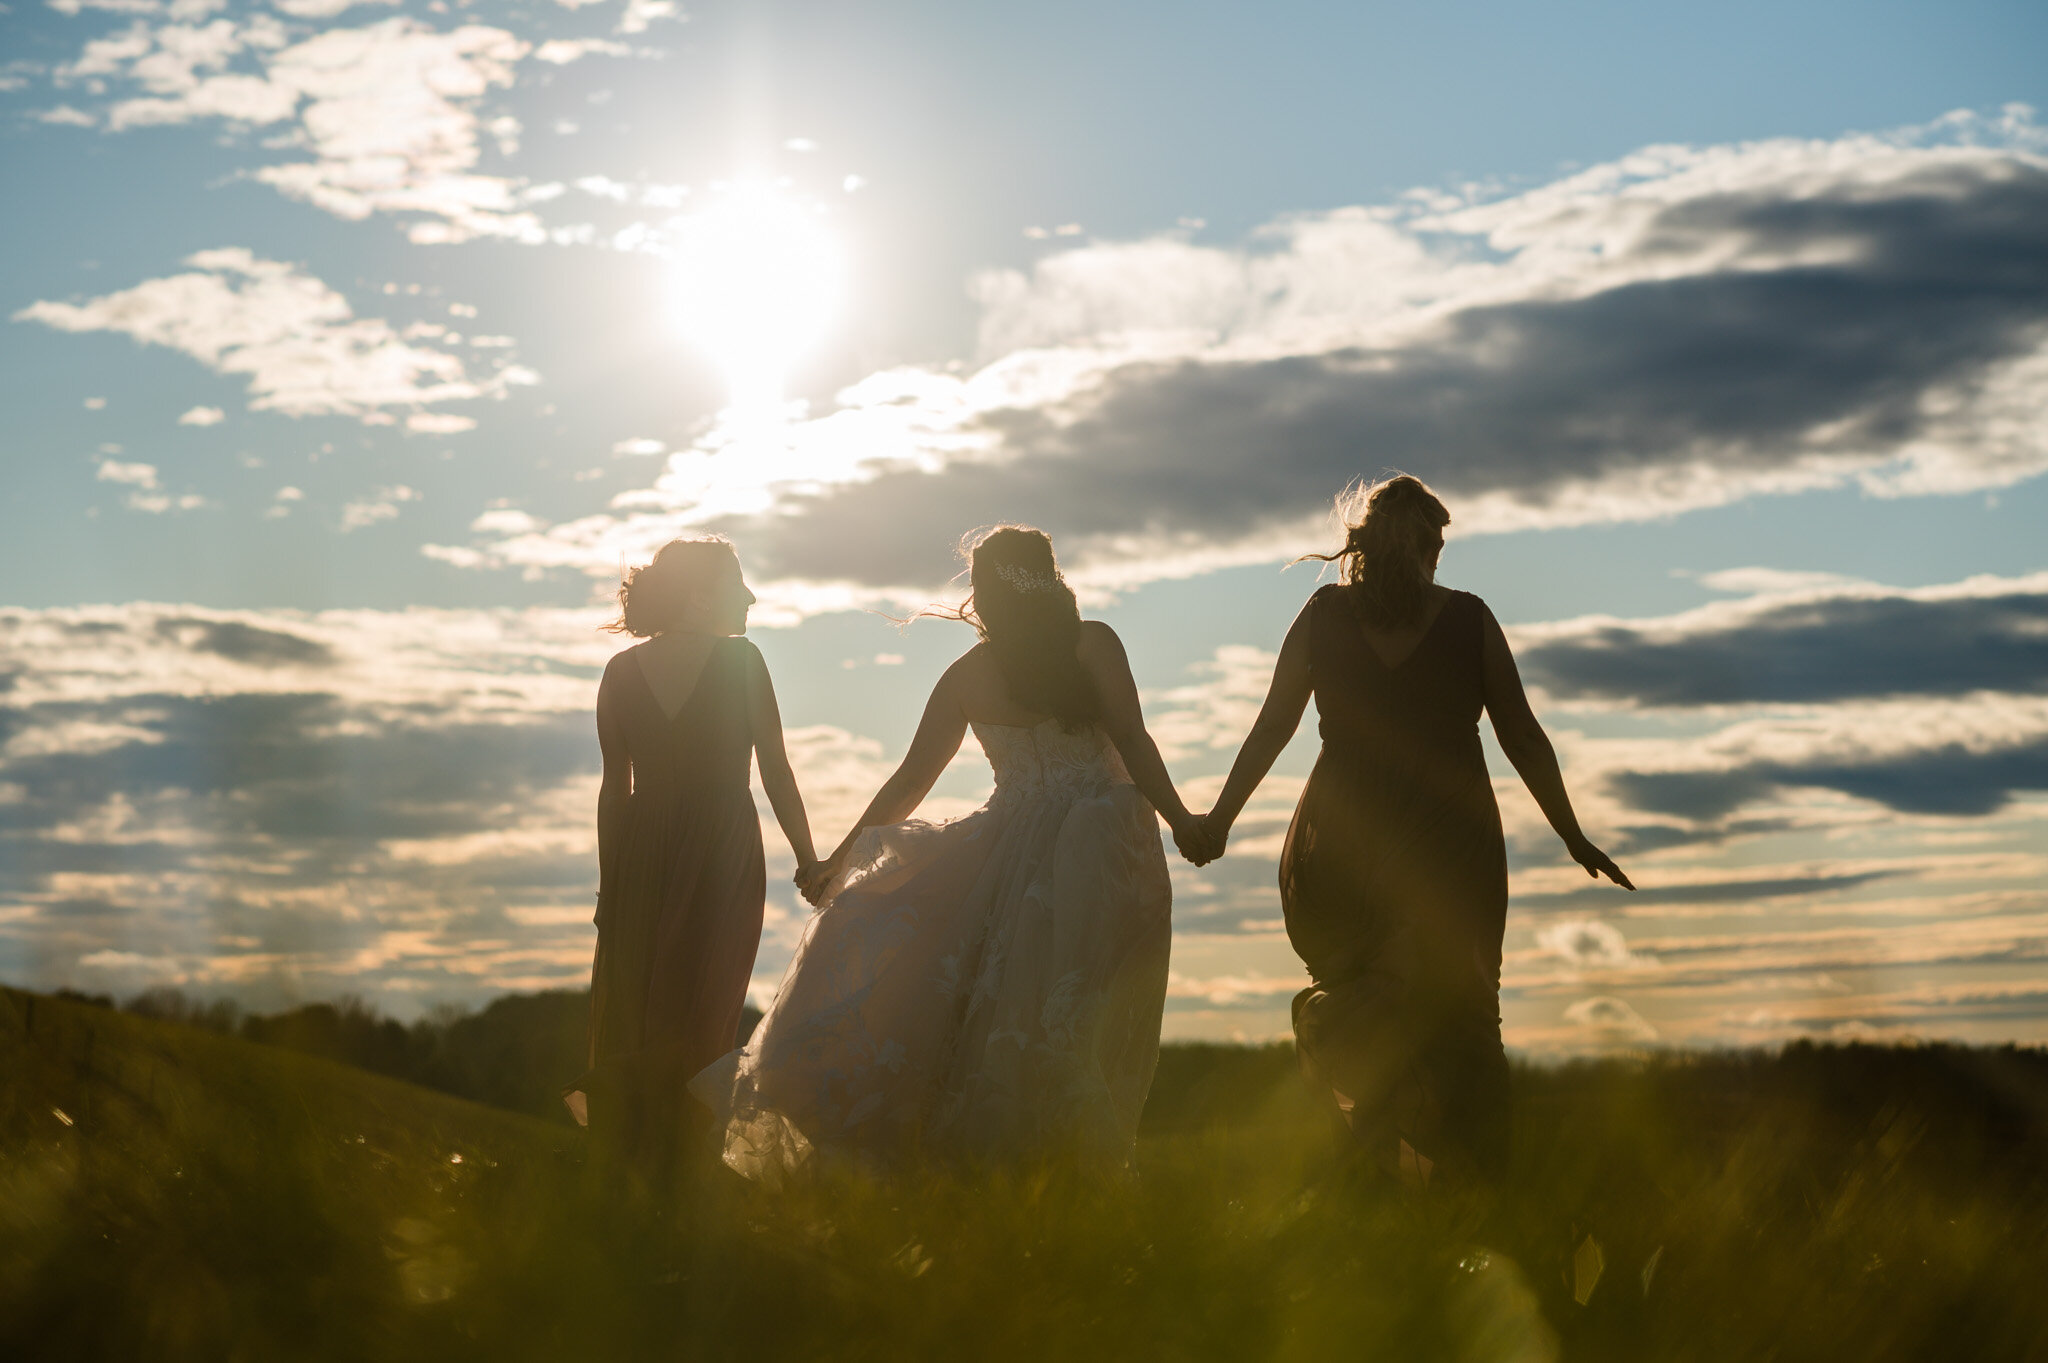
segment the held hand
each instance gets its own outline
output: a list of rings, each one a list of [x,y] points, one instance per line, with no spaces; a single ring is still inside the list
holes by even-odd
[[[1217,860],[1225,854],[1231,829],[1229,821],[1218,818],[1213,810],[1201,819],[1201,837],[1207,860]]]
[[[1204,866],[1222,853],[1221,840],[1214,837],[1206,817],[1198,817],[1190,814],[1174,823],[1173,831],[1176,848],[1184,858],[1197,867]]]
[[[827,896],[840,875],[844,860],[844,852],[835,852],[831,857],[821,862],[812,863],[807,869],[809,874],[799,871],[798,887],[804,899],[815,909],[824,907]]]
[[[1604,873],[1615,885],[1633,891],[1634,885],[1611,858],[1589,840],[1581,836],[1567,842],[1568,849],[1575,860],[1596,880]]]

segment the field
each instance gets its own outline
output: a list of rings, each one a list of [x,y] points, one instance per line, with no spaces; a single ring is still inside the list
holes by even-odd
[[[774,1194],[707,1168],[658,1195],[590,1167],[574,1128],[424,1089],[283,1048],[46,996],[0,990],[0,1358],[125,1360],[810,1358],[1133,1359],[2016,1359],[2048,1356],[2048,1055],[2014,1050],[1794,1046],[1781,1054],[1681,1057],[1518,1071],[1515,1187],[1492,1209],[1381,1186],[1336,1159],[1326,1120],[1302,1091],[1286,1048],[1168,1047],[1131,1182],[1109,1187],[1049,1169],[876,1181],[840,1171]]]

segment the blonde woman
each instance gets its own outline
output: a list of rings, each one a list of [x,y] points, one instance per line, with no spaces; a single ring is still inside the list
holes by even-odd
[[[775,691],[759,650],[744,637],[752,595],[732,544],[714,539],[671,542],[626,578],[619,592],[621,615],[611,628],[643,640],[613,656],[599,684],[597,726],[603,764],[597,822],[600,874],[589,1040],[591,1070],[566,1093],[570,1108],[608,1148],[644,1170],[659,1170],[671,1161],[689,1127],[702,1122],[686,1095],[688,1078],[733,1046],[764,922],[764,849],[750,786],[750,764],[758,758],[764,789],[803,875],[814,874],[816,858],[804,807],[786,756]]]
[[[1481,599],[1434,582],[1449,511],[1421,481],[1402,474],[1373,487],[1355,510],[1343,549],[1313,558],[1342,562],[1344,581],[1317,590],[1286,635],[1266,701],[1215,805],[1184,849],[1198,863],[1221,853],[1233,821],[1295,732],[1311,695],[1316,701],[1323,745],[1282,847],[1280,890],[1287,931],[1313,982],[1294,999],[1293,1020],[1303,1067],[1327,1088],[1362,1149],[1387,1169],[1426,1178],[1435,1166],[1465,1180],[1496,1181],[1508,1156],[1508,1073],[1500,1036],[1498,992],[1508,885],[1503,833],[1477,728],[1481,712],[1571,855],[1591,874],[1633,889],[1625,874],[1579,829],[1552,746],[1531,711],[1504,633]]]

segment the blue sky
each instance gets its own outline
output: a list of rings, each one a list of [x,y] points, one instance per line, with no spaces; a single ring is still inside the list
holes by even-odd
[[[1842,1035],[2048,1036],[2048,712],[2042,709],[2048,518],[2048,133],[2039,122],[2048,19],[2036,6],[686,6],[655,0],[510,5],[318,0],[14,0],[0,16],[0,152],[17,209],[0,221],[0,389],[11,413],[0,585],[0,977],[125,992],[159,982],[264,1004],[354,990],[400,1010],[577,980],[587,968],[593,762],[586,707],[610,638],[592,631],[610,575],[672,533],[719,529],[741,545],[821,838],[833,840],[903,747],[928,684],[965,641],[958,626],[881,619],[946,595],[961,531],[1011,517],[1051,529],[1092,610],[1123,631],[1175,773],[1198,804],[1215,788],[1313,571],[1281,564],[1328,539],[1327,504],[1346,479],[1398,466],[1436,481],[1455,512],[1443,580],[1481,593],[1513,630],[1585,815],[1646,888],[1633,900],[1582,891],[1524,798],[1502,785],[1517,870],[1506,996],[1510,1040],[1534,1053]],[[1171,1036],[1274,1035],[1300,974],[1277,931],[1276,837],[1313,750],[1304,735],[1252,810],[1230,859],[1179,873]],[[772,992],[803,918],[777,889],[757,983]],[[970,747],[929,812],[971,809],[987,779]]]

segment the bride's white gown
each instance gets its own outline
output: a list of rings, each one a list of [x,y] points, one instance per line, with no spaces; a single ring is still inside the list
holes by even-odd
[[[1170,886],[1156,817],[1099,727],[1070,733],[1050,720],[1033,727],[975,724],[975,732],[994,769],[995,791],[985,806],[960,820],[871,828],[855,843],[847,885],[813,920],[776,998],[746,1047],[699,1074],[690,1088],[726,1119],[725,1160],[743,1175],[772,1178],[819,1148],[890,1163],[917,1154],[984,1159],[1045,1152],[1112,1167],[1127,1161],[1155,1067],[1170,945]]]

